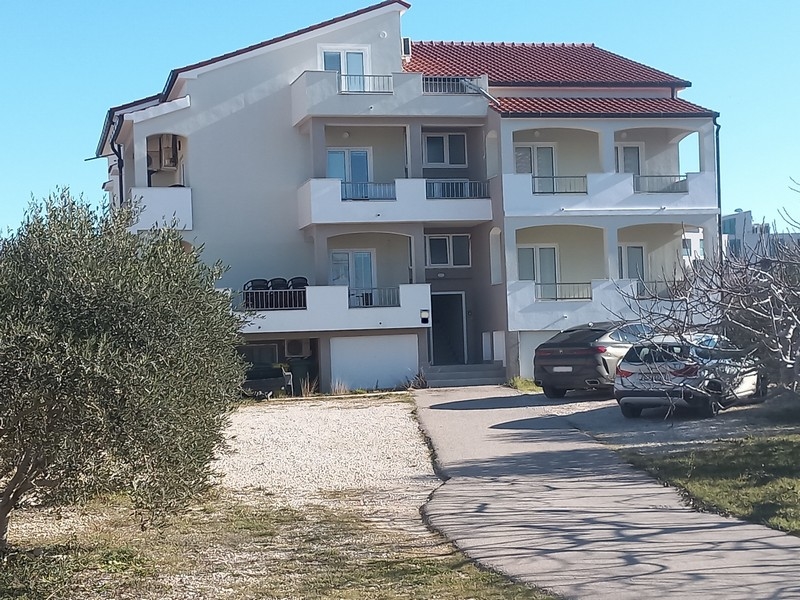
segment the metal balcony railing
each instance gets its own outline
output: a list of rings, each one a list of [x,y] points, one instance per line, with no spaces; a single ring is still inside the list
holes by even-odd
[[[489,189],[488,182],[484,181],[451,180],[443,179],[428,179],[426,182],[426,197],[429,199],[458,199],[489,198]]]
[[[286,290],[250,290],[243,292],[243,300],[242,309],[247,310],[303,310],[307,308],[306,303],[306,289],[288,289]]]
[[[686,175],[634,175],[633,181],[634,185],[634,192],[639,193],[688,193],[688,181]]]
[[[423,93],[428,94],[480,94],[479,78],[470,77],[453,77],[431,76],[423,76]]]
[[[341,74],[339,77],[339,93],[387,93],[389,94],[393,92],[393,80],[392,75],[351,75]]]
[[[381,288],[349,288],[349,308],[355,308],[384,307],[400,307],[400,302],[399,287],[385,287]]]
[[[587,194],[587,180],[586,176],[532,176],[533,194]]]
[[[535,283],[535,294],[536,300],[592,300],[592,289],[590,281],[585,283]]]
[[[396,194],[395,183],[356,182],[341,182],[342,190],[341,192],[342,200],[396,200]]]

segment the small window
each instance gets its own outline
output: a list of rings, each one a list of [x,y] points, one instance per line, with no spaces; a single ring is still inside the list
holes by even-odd
[[[463,167],[467,166],[466,134],[460,133],[452,133],[450,134],[426,134],[424,141],[424,161],[427,166],[440,166]]]
[[[704,244],[704,238],[700,238],[699,243],[699,255],[702,259],[705,255]]]
[[[735,235],[736,231],[736,223],[735,219],[731,218],[732,219],[724,219],[722,222],[722,233],[729,235]]]
[[[426,244],[427,248],[426,257],[426,265],[429,267],[471,267],[470,240],[469,234],[443,234],[439,235],[426,236]]]
[[[691,257],[692,253],[691,240],[687,239],[682,239],[682,253],[683,257]]]

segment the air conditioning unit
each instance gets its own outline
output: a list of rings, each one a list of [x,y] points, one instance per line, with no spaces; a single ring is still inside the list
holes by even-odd
[[[410,58],[411,54],[411,37],[402,37],[402,56],[405,58]]]
[[[287,339],[285,342],[285,355],[287,358],[306,357],[311,354],[310,343],[310,339]]]
[[[176,170],[178,162],[178,151],[177,136],[168,134],[163,134],[160,138],[160,168],[163,170]]]

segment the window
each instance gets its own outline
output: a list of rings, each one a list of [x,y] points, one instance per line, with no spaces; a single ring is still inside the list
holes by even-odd
[[[722,233],[729,235],[735,235],[736,231],[736,222],[734,218],[729,219],[723,219],[722,224]]]
[[[699,256],[700,258],[704,258],[705,254],[704,249],[704,238],[700,238],[699,241]]]
[[[368,71],[368,47],[354,47],[327,47],[321,49],[320,62],[320,68],[327,71],[337,71],[341,76],[341,91],[361,92],[365,91],[366,75]]]
[[[618,261],[619,277],[622,279],[632,279],[645,280],[645,258],[644,247],[640,245],[620,245],[618,248]]]
[[[643,145],[615,145],[615,155],[616,171],[619,173],[630,173],[636,175],[641,175],[640,162],[640,157],[643,152]]]
[[[471,265],[470,246],[470,236],[467,234],[444,234],[440,235],[432,235],[426,236],[426,265],[429,267],[468,267]]]
[[[515,147],[515,172],[519,174],[531,174],[534,178],[534,191],[538,193],[553,193],[555,189],[555,145],[525,145]]]
[[[341,179],[343,183],[342,188],[342,200],[348,200],[369,198],[370,188],[369,182],[370,178],[371,152],[370,148],[328,148],[327,153],[327,177]]]
[[[549,299],[556,299],[558,278],[557,250],[555,246],[518,247],[518,276],[520,280],[534,280],[537,285],[536,298]]]
[[[424,139],[424,161],[426,165],[432,166],[467,167],[466,141],[466,134],[462,133],[449,133],[447,134],[425,134]]]
[[[687,239],[682,239],[682,257],[692,257],[692,247],[691,240]]]

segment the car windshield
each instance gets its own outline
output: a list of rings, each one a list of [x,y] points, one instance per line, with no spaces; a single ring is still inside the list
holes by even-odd
[[[631,347],[624,358],[625,362],[650,364],[679,361],[689,357],[689,349],[685,346],[677,344],[664,344],[662,345],[640,345]]]
[[[589,343],[595,341],[607,333],[607,329],[576,329],[572,330],[567,330],[560,333],[548,340],[547,344],[562,344],[566,343],[573,344]]]

